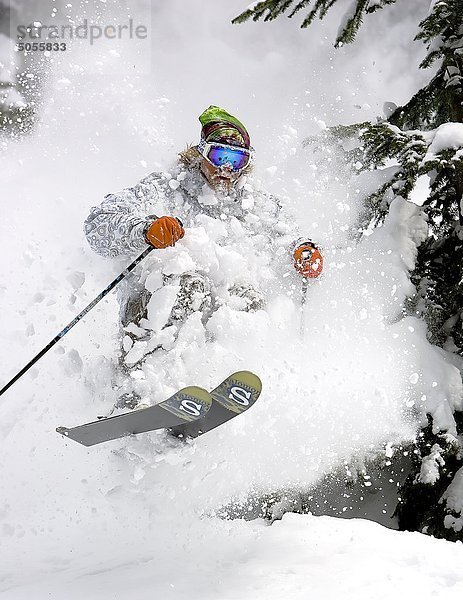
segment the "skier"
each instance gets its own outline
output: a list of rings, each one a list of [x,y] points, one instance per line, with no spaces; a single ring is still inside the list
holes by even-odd
[[[265,289],[272,280],[272,263],[279,263],[281,270],[290,257],[298,275],[306,279],[318,278],[323,268],[323,259],[319,249],[311,240],[300,238],[294,242],[294,224],[283,218],[280,204],[275,197],[259,189],[250,177],[254,155],[247,130],[239,120],[221,108],[211,105],[199,117],[202,128],[200,143],[180,153],[178,162],[170,171],[150,174],[133,187],[106,196],[100,206],[92,208],[85,222],[85,233],[92,250],[105,257],[129,256],[140,252],[150,244],[164,253],[150,253],[139,275],[131,274],[119,288],[121,340],[118,387],[122,393],[116,406],[122,408],[135,408],[145,401],[149,391],[146,380],[157,375],[156,359],[174,347],[182,329],[192,318],[198,328],[205,327],[212,314],[225,304],[236,310],[257,311],[265,306]],[[184,238],[179,249],[168,250]]]

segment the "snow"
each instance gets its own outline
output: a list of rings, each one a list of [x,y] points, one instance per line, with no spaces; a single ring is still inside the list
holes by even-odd
[[[445,464],[441,455],[442,449],[438,444],[434,444],[429,454],[423,459],[419,476],[419,481],[424,484],[434,484],[439,478],[439,468]]]
[[[197,15],[198,3],[153,2],[153,72],[141,80],[132,68],[114,80],[98,69],[98,48],[78,48],[57,58],[47,81],[40,124],[30,139],[0,141],[6,218],[1,221],[2,381],[7,381],[128,264],[103,259],[90,252],[82,233],[82,220],[103,195],[134,183],[150,169],[167,172],[177,152],[198,135],[197,115],[211,102],[224,105],[249,124],[256,150],[256,177],[294,211],[300,231],[323,243],[328,267],[322,280],[311,286],[302,311],[300,282],[292,272],[282,272],[276,282],[235,219],[229,226],[238,243],[232,248],[222,246],[228,227],[204,215],[177,247],[165,250],[146,284],[154,292],[148,316],[152,326],[167,302],[160,275],[198,267],[223,276],[223,298],[227,282],[251,271],[268,285],[267,310],[249,314],[224,304],[203,328],[196,313],[187,322],[173,351],[136,374],[137,388],[156,402],[185,384],[211,386],[239,367],[257,371],[264,383],[264,395],[250,412],[188,445],[169,441],[162,432],[87,449],[56,435],[54,427],[92,420],[112,407],[111,361],[118,349],[118,305],[113,294],[102,302],[0,400],[0,475],[2,480],[0,592],[5,599],[34,598],[283,598],[389,598],[401,591],[426,598],[461,598],[461,545],[390,531],[367,521],[288,515],[270,527],[260,521],[216,519],[223,507],[248,505],[264,494],[311,489],[336,469],[352,470],[384,450],[385,457],[412,439],[429,410],[436,418],[436,426],[454,434],[455,426],[450,408],[461,406],[463,394],[457,368],[446,352],[429,346],[423,322],[411,317],[401,320],[403,299],[414,289],[408,277],[427,226],[419,208],[397,197],[384,225],[356,246],[347,233],[358,217],[358,180],[351,182],[328,149],[320,166],[300,142],[320,125],[358,119],[353,93],[369,99],[364,118],[374,118],[383,105],[382,89],[401,104],[414,86],[400,77],[389,62],[403,64],[410,56],[392,39],[390,52],[372,48],[371,38],[359,36],[360,49],[331,50],[338,20],[328,18],[323,35],[299,31],[293,21],[233,28],[228,22],[239,10],[224,4],[221,12],[213,0]],[[461,509],[461,476],[446,493],[455,512]],[[294,232],[280,222],[281,244],[276,257],[284,257]],[[414,24],[405,18],[396,26],[395,41],[414,33]],[[185,61],[201,65],[208,56],[207,83]],[[333,503],[352,514],[352,502],[335,492]],[[153,342],[168,348],[173,334],[167,327]],[[391,31],[378,13],[374,36]],[[131,350],[134,359],[147,349],[137,340]],[[394,527],[392,502],[384,519]]]
[[[429,195],[429,189],[430,179],[428,174],[419,176],[412,191],[409,196],[410,202],[419,206],[423,205]]]
[[[425,162],[433,159],[436,154],[448,149],[457,149],[463,147],[463,123],[456,123],[448,122],[450,123],[445,123],[432,132],[432,140],[428,148],[424,161]]]
[[[446,498],[449,508],[457,512],[463,512],[463,467],[457,473],[451,485],[447,489],[444,496]]]
[[[448,515],[445,518],[445,527],[454,529],[457,533],[461,531],[463,527],[463,466],[456,474],[454,478],[444,494],[442,500],[445,500],[449,509],[460,516]]]
[[[19,600],[27,597],[80,599],[84,597],[111,600],[115,598],[129,598],[133,600],[201,598],[231,600],[275,600],[283,598],[302,600],[310,597],[336,600],[340,597],[359,600],[387,600],[398,596],[458,600],[463,592],[461,569],[463,546],[429,538],[416,533],[395,533],[372,522],[287,514],[270,528],[260,521],[248,522],[239,521],[227,522],[210,519],[203,523],[196,537],[172,542],[162,548],[156,547],[156,534],[147,535],[143,547],[133,545],[133,540],[123,550],[118,543],[103,558],[95,547],[87,557],[69,559],[63,555],[57,559],[50,574],[43,579],[17,588],[7,587],[1,596],[8,600]]]

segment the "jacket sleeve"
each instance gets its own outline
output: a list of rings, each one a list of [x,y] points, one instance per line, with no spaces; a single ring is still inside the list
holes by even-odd
[[[101,256],[113,257],[133,254],[144,249],[147,245],[144,236],[146,224],[153,221],[153,216],[147,216],[145,212],[145,204],[142,198],[138,197],[137,188],[128,188],[116,194],[108,194],[99,206],[92,208],[89,215],[84,224],[84,231],[87,239],[92,249]]]

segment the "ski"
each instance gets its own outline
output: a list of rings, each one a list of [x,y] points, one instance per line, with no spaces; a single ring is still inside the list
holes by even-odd
[[[210,410],[203,416],[193,421],[169,428],[169,432],[178,437],[189,438],[195,438],[223,424],[247,410],[256,402],[262,390],[262,383],[258,376],[248,371],[239,371],[231,375],[210,392],[213,401]]]
[[[223,424],[247,410],[257,401],[262,389],[261,381],[256,375],[248,371],[239,371],[228,377],[209,393],[202,388],[193,386],[182,389],[168,399],[156,405],[99,420],[71,428],[59,427],[55,431],[85,446],[90,446],[127,436],[165,428],[173,435],[180,438],[195,438]]]
[[[56,432],[85,446],[92,446],[103,442],[164,428],[169,428],[185,424],[202,417],[211,409],[212,399],[209,393],[201,387],[191,386],[182,389],[166,400],[156,405],[88,423],[71,428],[63,427],[57,427]]]

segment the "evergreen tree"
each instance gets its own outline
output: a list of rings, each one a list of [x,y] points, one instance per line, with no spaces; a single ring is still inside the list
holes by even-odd
[[[291,18],[305,8],[310,8],[302,22],[301,27],[306,28],[318,17],[322,20],[337,1],[337,0],[289,0],[264,0],[253,5],[234,19],[232,23],[241,23],[252,18],[255,21],[262,19],[265,21],[270,21],[275,19],[284,13],[289,12],[288,16]],[[397,0],[355,0],[352,5],[351,9],[345,16],[335,43],[336,46],[352,42],[363,20],[364,15],[372,13],[388,4],[394,4]]]
[[[420,176],[429,176],[429,194],[422,207],[428,219],[429,231],[427,239],[420,247],[412,278],[417,292],[408,302],[407,311],[427,320],[429,341],[452,353],[455,363],[462,365],[463,349],[463,0],[432,0],[427,18],[419,23],[416,38],[426,44],[427,54],[419,67],[426,68],[437,63],[437,71],[426,86],[416,92],[407,104],[394,110],[388,119],[377,122],[333,127],[324,134],[331,142],[337,141],[339,145],[346,136],[357,141],[356,147],[345,154],[346,160],[362,165],[362,169],[382,168],[393,159],[397,165],[388,181],[366,199],[362,225],[380,224],[386,215],[391,201],[397,196],[408,199]],[[441,422],[436,414],[428,416],[429,423],[418,436],[413,469],[401,491],[397,512],[400,528],[417,530],[454,540],[463,540],[463,414],[449,407],[453,415],[453,423]],[[317,16],[322,20],[338,0],[265,0],[254,5],[234,19],[235,24],[249,19],[271,21],[286,12],[291,17],[304,9],[308,9],[301,26],[306,28]],[[395,2],[397,0],[354,0],[350,11],[341,25],[336,42],[337,46],[353,41],[364,16]]]

